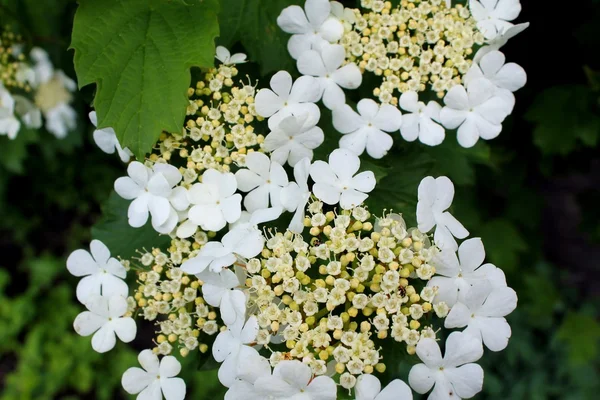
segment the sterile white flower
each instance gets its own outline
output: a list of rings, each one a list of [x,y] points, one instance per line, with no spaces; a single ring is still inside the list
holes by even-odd
[[[409,113],[403,114],[400,132],[403,138],[408,141],[413,141],[417,139],[421,142],[430,146],[436,146],[442,143],[445,137],[445,129],[440,125],[433,121],[439,121],[440,117],[441,105],[434,101],[429,101],[426,106],[424,102],[418,101],[418,94],[412,91],[403,93],[400,98],[400,106]]]
[[[370,374],[363,374],[358,377],[354,388],[356,396],[354,400],[413,400],[412,392],[409,386],[399,379],[392,380],[382,391],[381,384],[378,378]]]
[[[519,0],[469,0],[469,7],[473,17],[477,22],[477,26],[487,39],[492,39],[514,25],[509,22],[517,18],[521,11],[521,5]]]
[[[181,265],[181,269],[188,274],[198,274],[208,268],[215,273],[219,273],[222,269],[235,263],[238,257],[242,257],[247,259],[254,257],[263,250],[265,240],[260,230],[250,224],[246,223],[235,227],[222,237],[221,242],[212,241],[205,244],[197,255],[193,258],[187,260]]]
[[[67,260],[66,264],[67,268],[72,275],[79,277],[83,277],[79,282],[77,286],[76,293],[77,298],[83,305],[91,295],[100,295],[110,297],[114,295],[119,295],[126,298],[128,294],[128,286],[123,280],[126,276],[126,271],[123,265],[115,258],[111,258],[109,249],[99,240],[92,240],[90,244],[91,253],[82,249],[78,249],[71,253]]]
[[[256,379],[254,386],[264,394],[264,398],[282,399],[323,400],[332,400],[336,399],[337,393],[337,388],[333,379],[328,376],[318,376],[313,378],[313,374],[309,366],[297,360],[286,360],[278,363],[273,370],[272,375],[266,376],[261,376]]]
[[[14,95],[15,104],[14,111],[22,120],[26,127],[34,129],[39,129],[42,125],[42,117],[40,109],[38,108],[30,101],[26,97],[18,95]]]
[[[257,355],[256,349],[247,345],[254,343],[259,330],[259,326],[255,316],[251,316],[244,324],[243,320],[237,321],[234,325],[230,326],[224,331],[220,332],[212,346],[212,352],[215,360],[222,363],[218,372],[218,377],[220,381],[224,386],[229,387],[234,383],[237,376],[240,365],[244,359]]]
[[[471,287],[464,297],[464,302],[457,302],[451,309],[444,321],[445,328],[460,328],[468,326],[463,332],[474,336],[482,340],[486,347],[493,351],[503,350],[508,344],[511,333],[511,328],[504,317],[512,312],[517,307],[517,295],[515,291],[508,287],[495,288],[486,280]]]
[[[271,78],[270,83],[271,89],[262,89],[257,92],[255,99],[255,105],[257,113],[265,118],[269,118],[268,123],[269,128],[273,130],[277,128],[283,119],[291,115],[301,116],[307,114],[315,121],[320,120],[320,111],[316,103],[320,97],[320,88],[319,83],[315,78],[308,76],[302,76],[292,83],[292,76],[286,71],[279,71]]]
[[[302,159],[306,157],[312,160],[313,154],[313,150],[322,144],[324,140],[324,134],[321,128],[315,125],[318,121],[313,118],[308,113],[300,116],[289,116],[283,119],[276,128],[271,131],[266,137],[264,141],[264,149],[271,153],[271,159],[282,165],[287,162],[290,166],[294,166]]]
[[[224,269],[220,272],[216,273],[208,269],[206,269],[196,276],[203,282],[202,289],[202,294],[206,303],[215,307],[219,307],[220,315],[227,326],[231,326],[240,320],[243,321],[245,317],[246,305],[246,297],[243,291],[235,288],[243,287],[244,283],[231,269]]]
[[[123,162],[127,163],[134,154],[127,148],[123,149],[118,140],[115,131],[110,127],[108,128],[94,130],[93,137],[96,144],[102,151],[108,154],[112,154],[116,151]],[[95,111],[89,112],[89,118],[93,125],[97,128],[97,116]]]
[[[123,199],[133,200],[128,209],[128,216],[129,224],[133,227],[141,227],[146,223],[150,212],[152,225],[157,232],[165,234],[170,233],[175,227],[179,219],[177,211],[185,211],[188,207],[187,190],[182,187],[176,187],[183,177],[177,168],[169,164],[155,163],[152,169],[139,162],[135,161],[128,165],[127,171],[129,176],[118,178],[114,185],[115,190]]]
[[[261,388],[253,386],[259,377],[271,376],[271,367],[269,361],[264,357],[257,353],[251,352],[249,356],[242,360],[237,371],[237,378],[226,393],[224,399],[227,400],[265,400],[265,395]]]
[[[302,53],[298,59],[297,63],[297,67],[300,73],[318,78],[321,89],[323,105],[332,110],[345,104],[345,95],[343,89],[356,89],[362,84],[362,75],[358,66],[354,63],[348,63],[344,65],[346,56],[344,46],[335,44],[333,45],[326,43],[321,46],[319,51],[315,50],[308,50]]]
[[[329,0],[306,0],[304,10],[299,6],[294,5],[285,8],[277,18],[277,23],[283,31],[293,35],[288,42],[288,50],[293,58],[297,59],[303,52],[319,46],[325,41],[332,43],[337,42],[342,36],[344,32],[344,26],[339,20],[331,15],[331,6]]]
[[[230,51],[226,48],[222,46],[216,46],[216,55],[215,57],[225,65],[230,65],[243,63],[247,62],[246,58],[247,58],[246,54],[238,53],[231,55]]]
[[[509,40],[517,35],[529,27],[529,23],[523,23],[512,26],[501,32],[493,39],[487,41],[485,46],[479,49],[474,58],[474,61],[477,62],[486,54],[492,51],[498,50],[504,46]]]
[[[235,193],[237,189],[237,183],[234,173],[220,172],[214,169],[207,169],[202,176],[202,183],[196,183],[189,189],[188,196],[191,204],[193,204],[188,214],[189,219],[188,224],[192,223],[206,231],[218,231],[225,227],[227,223],[232,223],[239,219],[241,214],[241,203],[242,197],[239,193]]]
[[[387,132],[393,132],[398,130],[402,123],[402,116],[397,107],[387,104],[378,105],[373,99],[361,99],[357,105],[358,114],[348,104],[333,110],[333,124],[335,129],[344,135],[339,142],[340,147],[350,150],[359,156],[366,150],[369,155],[374,158],[382,158],[393,145],[393,139]]]
[[[131,317],[124,317],[127,311],[127,302],[125,298],[119,295],[114,295],[110,297],[96,295],[92,295],[87,298],[85,305],[89,311],[84,311],[77,316],[73,324],[75,331],[82,336],[88,336],[94,333],[91,343],[94,350],[100,353],[106,352],[112,349],[116,343],[116,334],[123,343],[129,343],[135,338],[137,329],[135,322]]]
[[[466,238],[469,233],[459,221],[451,214],[446,210],[451,206],[454,195],[454,186],[450,179],[444,176],[436,178],[430,176],[423,179],[420,183],[418,189],[417,217],[418,227],[420,231],[425,233],[436,227],[434,235],[435,245],[442,249],[447,249],[456,250],[458,246],[454,237],[461,239]]]
[[[245,166],[247,168],[242,168],[236,172],[235,177],[237,181],[237,186],[240,191],[247,192],[244,198],[244,206],[250,213],[260,209],[265,209],[269,207],[269,203],[274,207],[280,207],[280,193],[282,188],[288,184],[288,179],[287,174],[281,164],[271,160],[266,154],[259,152],[253,152],[246,155]]]
[[[478,364],[474,364],[483,354],[483,348],[481,342],[472,336],[464,333],[452,332],[446,340],[445,353],[443,359],[438,343],[433,339],[425,338],[420,340],[416,347],[416,353],[423,362],[413,366],[409,374],[409,384],[417,393],[424,394],[434,387],[428,399],[443,400],[470,398],[481,391],[483,383],[483,370]]]
[[[7,89],[0,83],[0,134],[7,135],[9,139],[13,139],[16,137],[21,125],[19,120],[14,116],[15,106],[15,101]]]
[[[376,181],[373,171],[366,171],[356,174],[360,166],[360,160],[358,156],[349,150],[345,149],[336,149],[330,154],[328,163],[321,161],[317,161],[313,163],[310,169],[310,175],[315,183],[313,186],[313,192],[316,197],[325,203],[331,205],[340,204],[341,208],[346,209],[350,209],[359,205],[367,199],[369,193],[374,189]]]
[[[175,378],[181,370],[181,365],[175,357],[171,356],[165,356],[159,361],[158,357],[150,350],[143,350],[138,356],[138,360],[143,369],[135,367],[131,367],[123,374],[121,383],[124,389],[130,394],[138,394],[137,400],[161,400],[163,395],[166,400],[182,400],[185,398],[186,390],[185,382],[180,378]]]
[[[305,213],[305,209],[311,193],[308,187],[307,183],[310,171],[310,162],[309,158],[304,158],[294,165],[294,172],[295,182],[290,182],[281,192],[281,204],[287,211],[295,213],[288,228],[292,232],[300,234],[305,229],[303,224]]]
[[[443,301],[451,307],[458,301],[462,301],[466,293],[473,285],[488,281],[495,288],[506,287],[506,280],[503,271],[492,264],[486,264],[482,265],[485,257],[485,252],[483,244],[480,238],[472,238],[464,241],[458,249],[458,258],[455,251],[451,249],[445,250],[437,254],[431,262],[436,269],[436,275],[428,282],[428,286],[439,288],[435,300],[436,302]]]

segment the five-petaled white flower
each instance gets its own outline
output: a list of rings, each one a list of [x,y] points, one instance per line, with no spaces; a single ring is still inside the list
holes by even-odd
[[[321,400],[334,400],[337,396],[337,388],[335,383],[331,377],[325,375],[314,377],[310,367],[302,362],[297,360],[286,360],[278,363],[273,370],[272,375],[265,375],[257,378],[253,386],[263,393],[263,398],[286,399]]]
[[[444,176],[436,178],[430,176],[423,179],[420,183],[418,189],[417,217],[418,227],[420,231],[425,233],[436,227],[434,238],[435,244],[441,249],[446,249],[456,250],[458,246],[454,237],[461,239],[467,237],[469,233],[459,221],[451,214],[446,210],[451,206],[454,195],[454,186],[450,179]]]
[[[380,106],[374,101],[370,99],[361,99],[357,105],[358,114],[348,105],[343,106],[333,110],[333,124],[335,129],[344,135],[339,142],[341,148],[349,149],[358,155],[362,154],[366,150],[369,155],[374,158],[382,158],[392,146],[393,142],[392,138],[387,132],[397,131],[400,127],[402,123],[402,116],[398,108],[388,104],[384,104]]]
[[[458,400],[472,397],[482,389],[483,381],[483,370],[478,364],[474,364],[483,354],[483,347],[479,340],[468,334],[453,331],[446,340],[445,353],[443,358],[438,344],[434,339],[426,338],[420,340],[416,347],[416,352],[423,363],[413,366],[409,374],[409,384],[416,392],[423,394],[427,392],[434,386],[429,398],[439,400]]]
[[[91,253],[82,249],[78,249],[71,253],[67,260],[66,264],[67,268],[72,275],[79,277],[83,277],[77,285],[76,294],[78,300],[84,305],[89,296],[94,295],[101,295],[109,297],[115,295],[119,295],[126,298],[128,294],[128,286],[123,280],[126,276],[126,271],[123,265],[115,258],[111,258],[109,249],[99,240],[92,240],[90,244]]]
[[[300,116],[289,116],[283,119],[276,128],[271,131],[266,137],[264,143],[264,147],[266,151],[271,152],[271,159],[283,165],[287,162],[291,166],[295,166],[302,158],[308,158],[312,161],[313,154],[313,150],[322,144],[324,140],[324,134],[321,128],[315,125],[318,121],[314,119],[308,113]]]
[[[409,386],[404,382],[398,379],[392,380],[382,391],[381,384],[378,378],[370,374],[363,374],[358,377],[354,388],[356,396],[355,400],[413,400],[412,392]]]
[[[360,160],[358,156],[349,150],[345,149],[336,149],[330,154],[328,163],[321,161],[317,161],[313,163],[310,169],[310,175],[315,183],[313,186],[313,191],[314,195],[325,203],[331,205],[339,203],[342,209],[350,209],[363,203],[374,188],[376,181],[373,171],[366,171],[356,174],[360,166]]]
[[[433,121],[439,121],[441,108],[440,104],[434,101],[430,101],[426,104],[418,100],[418,94],[412,91],[403,93],[400,98],[400,106],[410,113],[405,113],[402,118],[402,124],[400,130],[402,137],[408,141],[413,141],[417,139],[421,142],[430,146],[436,146],[442,143],[445,137],[445,129],[440,125]]]
[[[456,303],[451,309],[444,322],[446,328],[460,328],[468,326],[463,332],[474,336],[482,340],[486,347],[493,351],[503,350],[508,344],[511,333],[511,328],[504,317],[512,312],[517,307],[517,293],[509,287],[501,287],[495,288],[487,281],[472,286],[464,297],[463,302]]]
[[[252,152],[247,155],[245,161],[246,168],[242,168],[236,172],[235,177],[237,181],[237,187],[243,192],[249,192],[245,195],[244,202],[245,208],[250,212],[268,208],[270,203],[272,207],[280,207],[280,193],[282,188],[288,184],[288,179],[287,174],[281,164],[272,160],[266,155],[260,152]]]
[[[133,200],[128,209],[128,216],[129,224],[133,227],[141,227],[146,223],[150,212],[153,229],[160,233],[169,234],[175,227],[179,218],[177,211],[185,211],[188,207],[187,190],[182,187],[176,187],[183,177],[177,168],[169,164],[157,163],[150,168],[139,162],[135,161],[128,165],[127,171],[129,176],[119,178],[115,181],[114,189],[123,199]]]
[[[224,268],[221,272],[217,273],[207,269],[196,275],[203,282],[202,289],[202,295],[207,304],[215,307],[219,307],[220,315],[227,326],[231,326],[240,320],[244,321],[246,308],[246,297],[243,291],[236,288],[243,287],[244,283],[232,270]]]
[[[134,320],[130,317],[124,317],[127,311],[127,302],[125,298],[119,295],[114,295],[110,297],[95,295],[91,295],[86,300],[85,305],[89,311],[84,311],[77,316],[73,324],[75,331],[82,336],[88,336],[94,333],[91,343],[94,350],[100,353],[106,352],[112,349],[116,343],[115,333],[123,343],[130,343],[136,336],[137,328]]]
[[[135,367],[132,367],[125,371],[122,377],[122,387],[130,394],[138,394],[137,400],[161,400],[163,395],[166,400],[182,400],[185,398],[186,388],[184,380],[176,377],[181,370],[181,365],[175,357],[171,356],[165,356],[159,361],[158,357],[150,350],[143,350],[138,356],[138,360],[143,369]]]
[[[294,5],[285,8],[277,18],[277,23],[282,30],[293,35],[288,42],[288,50],[294,59],[298,59],[302,53],[313,48],[318,47],[324,42],[334,43],[341,39],[344,32],[344,26],[339,20],[331,15],[331,6],[329,0],[306,0],[304,10],[299,6]]]
[[[521,11],[521,5],[519,0],[469,0],[469,7],[473,17],[477,22],[477,26],[487,39],[492,39],[514,25],[509,22],[517,18]]]
[[[428,282],[428,286],[438,288],[437,294],[435,300],[437,302],[442,301],[446,302],[448,306],[452,307],[459,301],[464,301],[464,296],[472,286],[488,281],[495,288],[506,287],[506,281],[505,276],[501,269],[489,263],[482,265],[485,257],[485,252],[483,244],[480,238],[472,238],[464,241],[458,249],[458,258],[455,251],[451,249],[444,250],[436,255],[431,263],[436,269],[436,275]]]
[[[294,172],[295,182],[290,182],[281,192],[281,204],[287,211],[295,213],[288,228],[292,232],[300,234],[305,229],[303,224],[305,213],[305,209],[311,194],[307,183],[310,171],[310,159],[304,158],[294,165]]]
[[[332,45],[325,43],[320,47],[320,51],[314,50],[305,51],[298,59],[297,63],[297,67],[300,73],[318,78],[321,87],[323,104],[328,108],[332,110],[345,104],[345,95],[342,88],[349,89],[356,89],[362,84],[362,75],[358,66],[354,63],[350,63],[343,65],[346,57],[345,50],[342,45]]]
[[[13,139],[16,137],[21,125],[20,121],[14,116],[15,106],[15,101],[8,90],[0,83],[0,134],[7,135],[9,139]]]
[[[222,46],[216,46],[216,55],[215,57],[225,65],[230,65],[243,63],[247,62],[246,58],[247,58],[246,54],[242,53],[238,53],[231,55],[230,51],[226,48]]]
[[[479,139],[489,140],[498,136],[502,129],[501,124],[508,114],[508,108],[505,100],[501,97],[495,95],[495,86],[486,79],[477,79],[470,82],[466,90],[463,85],[456,85],[449,90],[444,98],[445,107],[440,111],[440,120],[447,129],[458,129],[457,134],[458,143],[465,148],[469,148],[475,145]]]
[[[277,128],[283,119],[291,115],[300,116],[307,114],[315,121],[320,120],[320,111],[317,105],[313,103],[318,102],[320,95],[320,88],[319,83],[315,78],[308,76],[302,76],[292,83],[292,76],[286,71],[279,71],[271,78],[270,83],[271,89],[261,89],[257,94],[255,98],[255,105],[257,113],[265,118],[269,118],[268,123],[269,128],[273,130]]]
[[[189,190],[188,196],[191,204],[193,204],[188,214],[189,221],[186,221],[188,225],[192,223],[206,231],[218,231],[225,227],[227,223],[232,223],[238,220],[241,214],[241,203],[242,197],[239,193],[235,193],[237,189],[237,183],[234,173],[220,172],[214,169],[207,169],[202,176],[202,183],[195,183]]]
[[[127,148],[122,148],[117,138],[115,131],[111,128],[105,128],[103,129],[96,129],[93,133],[93,137],[96,144],[102,151],[108,154],[112,154],[116,151],[123,162],[127,163],[134,154]],[[89,112],[89,118],[93,125],[97,128],[97,116],[95,111]]]

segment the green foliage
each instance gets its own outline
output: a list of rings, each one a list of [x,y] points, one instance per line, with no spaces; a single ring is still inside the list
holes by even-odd
[[[97,111],[99,128],[113,127],[122,145],[130,148],[140,160],[151,150],[162,130],[179,132],[183,124],[187,102],[186,92],[190,83],[190,66],[207,67],[213,65],[214,49],[214,39],[219,31],[217,20],[218,0],[207,0],[190,6],[159,0],[110,0],[104,1],[82,0],[74,20],[72,47],[75,51],[74,60],[80,87],[97,82],[97,92],[93,103]]]
[[[586,364],[592,361],[598,357],[598,353],[600,341],[600,323],[594,317],[576,312],[569,312],[565,318],[557,333],[557,337],[567,345],[569,352],[569,360],[572,365],[577,365]]]

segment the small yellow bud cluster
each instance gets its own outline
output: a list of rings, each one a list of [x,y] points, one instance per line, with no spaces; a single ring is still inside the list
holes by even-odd
[[[23,41],[21,36],[11,31],[9,27],[5,27],[0,37],[0,80],[3,86],[9,89],[19,89],[29,93],[32,90],[26,76],[26,71],[31,71],[24,54],[21,53],[20,49]]]
[[[374,90],[374,95],[383,103],[397,105],[399,101],[398,93],[410,91],[421,92],[429,88],[441,99],[453,85],[461,84],[472,63],[473,46],[483,44],[484,36],[477,28],[476,23],[467,7],[457,4],[448,9],[443,0],[402,0],[398,8],[393,8],[389,1],[363,0],[361,6],[370,11],[364,14],[356,8],[353,29],[346,32],[340,43],[346,48],[347,62],[356,62],[363,73],[367,71],[382,77],[382,84]]]

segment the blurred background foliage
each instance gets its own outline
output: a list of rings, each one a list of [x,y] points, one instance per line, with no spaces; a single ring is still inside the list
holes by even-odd
[[[428,174],[449,176],[458,186],[453,211],[474,236],[482,236],[489,261],[502,268],[519,296],[519,308],[508,318],[514,332],[508,348],[499,354],[487,352],[481,362],[486,375],[482,399],[595,399],[600,389],[600,222],[600,69],[596,53],[600,45],[600,0],[580,0],[576,15],[565,16],[565,7],[543,7],[524,0],[520,21],[530,21],[532,26],[503,49],[509,60],[524,66],[530,79],[526,87],[517,93],[517,107],[498,138],[469,150],[459,148],[452,133],[441,147],[427,148],[418,144],[399,143],[383,163],[366,162],[365,166],[376,170],[380,185],[372,202],[402,210],[410,222],[419,180]],[[90,350],[89,339],[75,335],[71,322],[82,309],[75,299],[76,280],[68,274],[63,261],[72,250],[87,246],[92,236],[110,241],[111,232],[119,232],[110,249],[115,253],[131,257],[131,243],[144,244],[141,234],[121,225],[125,204],[110,196],[113,181],[125,171],[117,158],[105,155],[93,144],[88,114],[94,91],[88,86],[78,95],[79,128],[62,141],[43,131],[21,131],[14,142],[0,136],[0,351],[0,399],[121,399],[120,374],[135,363],[136,352],[144,348],[151,337],[140,337],[131,345],[118,344],[117,350],[101,355]],[[260,67],[263,87],[272,72],[282,68],[295,70],[285,50],[286,37],[279,32],[274,20],[282,7],[300,1],[280,0],[222,0],[222,44],[245,50]],[[49,51],[55,64],[73,78],[72,52],[67,51],[76,4],[69,0],[0,0],[0,22],[23,34],[27,43],[42,46]],[[183,368],[191,398],[210,399],[223,397],[214,371],[197,371],[190,356]],[[330,138],[320,150],[322,156],[335,145],[336,135],[327,124],[331,117],[325,113],[321,121]],[[115,247],[125,237],[129,242]]]

